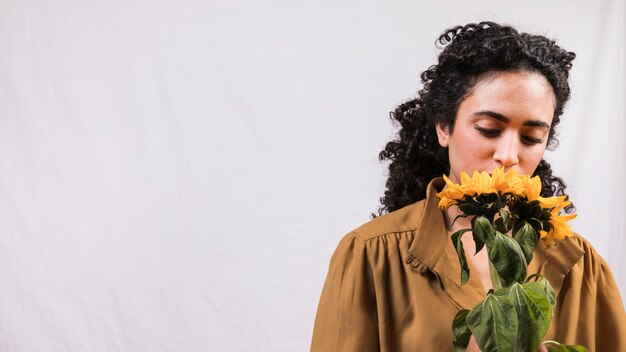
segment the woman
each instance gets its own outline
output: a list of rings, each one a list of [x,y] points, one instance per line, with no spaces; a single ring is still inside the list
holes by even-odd
[[[485,249],[468,258],[472,275],[463,287],[460,283],[460,267],[449,234],[469,226],[470,218],[453,221],[459,211],[454,206],[443,212],[439,209],[437,193],[444,187],[443,174],[458,183],[460,172],[491,171],[497,166],[540,177],[542,181],[542,197],[563,195],[565,183],[553,174],[550,166],[542,157],[546,148],[556,145],[555,132],[570,94],[568,78],[574,53],[567,52],[545,37],[518,32],[512,27],[484,22],[455,27],[444,32],[438,40],[445,47],[438,58],[438,63],[422,73],[423,88],[416,98],[399,106],[391,116],[400,126],[397,139],[388,143],[379,158],[390,161],[387,186],[378,217],[347,234],[340,242],[332,258],[318,308],[311,351],[453,351],[452,320],[459,309],[470,309],[483,299],[492,286]],[[609,267],[585,239],[576,235],[548,248],[537,245],[528,273],[540,272],[551,283],[558,297],[551,325],[544,339],[585,346],[591,351],[626,351],[626,317],[619,293]],[[471,234],[465,233],[463,240],[465,253],[476,253]],[[478,349],[472,338],[468,351]]]

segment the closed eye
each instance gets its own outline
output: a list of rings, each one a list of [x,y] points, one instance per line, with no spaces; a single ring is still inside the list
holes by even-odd
[[[500,130],[494,129],[488,129],[476,126],[475,125],[475,129],[479,131],[482,134],[487,137],[495,137],[500,134]]]
[[[490,138],[494,138],[498,136],[499,135],[501,131],[497,129],[491,129],[483,128],[475,125],[475,129],[479,131],[480,133],[486,137]],[[543,140],[536,138],[528,136],[523,136],[524,143],[528,145],[532,145],[539,144],[543,142]]]
[[[531,145],[538,144],[542,143],[543,141],[540,139],[528,136],[524,136],[523,138],[525,139],[526,143],[527,144]]]

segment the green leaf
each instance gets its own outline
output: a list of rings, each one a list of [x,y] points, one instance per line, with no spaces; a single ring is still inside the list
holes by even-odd
[[[497,271],[497,270],[494,265],[490,260],[489,262],[488,260],[490,277],[492,281],[492,287],[496,289],[499,289],[506,286],[502,278]]]
[[[543,277],[542,276],[540,280],[539,281],[532,283],[537,285],[536,287],[540,288],[542,290],[543,294],[545,294],[549,301],[551,306],[554,307],[556,303],[556,296],[554,290],[548,281]]]
[[[469,310],[467,309],[463,309],[458,312],[455,317],[453,321],[453,332],[455,337],[454,346],[456,352],[465,352],[469,342],[471,336],[471,332],[467,324],[466,320]]]
[[[510,221],[510,213],[507,211],[503,209],[499,209],[499,213],[501,220],[502,218],[506,229],[507,230],[502,233],[505,233],[511,230]]]
[[[461,215],[457,215],[453,221],[451,225],[452,226],[453,226],[457,219],[462,218],[466,218],[472,215],[466,214],[459,214]]]
[[[528,222],[523,222],[523,226],[514,233],[513,238],[517,241],[520,246],[525,257],[527,263],[531,262],[533,255],[533,251],[539,239],[539,235]]]
[[[495,220],[495,226],[496,230],[502,233],[506,233],[506,226],[502,218],[499,218]]]
[[[470,272],[467,262],[466,258],[465,253],[461,239],[462,234],[468,231],[471,231],[471,229],[463,229],[458,231],[451,235],[451,238],[456,250],[459,259],[461,270],[461,285],[463,286],[468,281]]]
[[[493,265],[501,279],[504,287],[511,286],[513,283],[521,281],[526,277],[527,263],[523,252],[519,244],[512,238],[497,231],[490,247],[488,244],[489,254],[488,252],[489,259]]]
[[[509,288],[496,291],[495,295],[507,295],[515,307],[519,322],[519,329],[517,335],[517,349],[520,351],[537,351],[542,339],[547,331],[551,321],[553,312],[553,308],[541,284],[533,282],[524,284],[515,283]]]
[[[478,216],[473,219],[472,228],[474,236],[484,243],[489,247],[493,240],[494,229],[490,221],[486,217],[482,216]]]
[[[458,205],[459,211],[460,209],[463,213],[468,214],[474,215],[479,214],[482,212],[482,207],[479,205],[475,203],[465,203]]]
[[[542,214],[543,214],[543,210],[539,204],[537,203],[532,205],[534,206],[533,207],[531,213],[531,217],[533,218],[537,218],[537,219],[541,218]]]
[[[527,223],[528,222],[530,223],[532,227],[537,228],[541,228],[542,226],[542,222],[534,218],[529,218],[531,219],[527,219]]]
[[[501,352],[505,352],[515,351],[516,341],[516,335],[518,328],[518,320],[514,305],[511,302],[508,297],[489,294],[482,303],[480,303],[471,310],[466,319],[468,325],[472,333],[475,337],[478,345],[482,351]]]
[[[474,242],[475,242],[475,251],[474,255],[475,255],[484,247],[485,243],[473,232],[472,234]]]

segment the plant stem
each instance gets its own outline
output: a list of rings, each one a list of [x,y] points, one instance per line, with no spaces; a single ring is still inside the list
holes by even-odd
[[[492,260],[488,260],[489,264],[489,269],[490,275],[492,282],[492,284],[494,291],[503,287],[503,285],[500,277],[495,267],[491,261]]]
[[[547,341],[543,341],[542,344],[546,345],[547,344],[554,344],[558,346],[562,345],[558,342],[550,340]]]

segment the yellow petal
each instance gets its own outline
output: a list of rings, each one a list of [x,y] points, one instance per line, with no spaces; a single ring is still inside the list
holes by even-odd
[[[537,176],[531,178],[525,174],[523,178],[524,184],[524,193],[529,201],[535,200],[539,198],[541,190],[541,179]]]
[[[539,202],[542,208],[554,208],[556,207],[564,201],[567,196],[553,197],[543,197],[539,196],[537,199]]]

